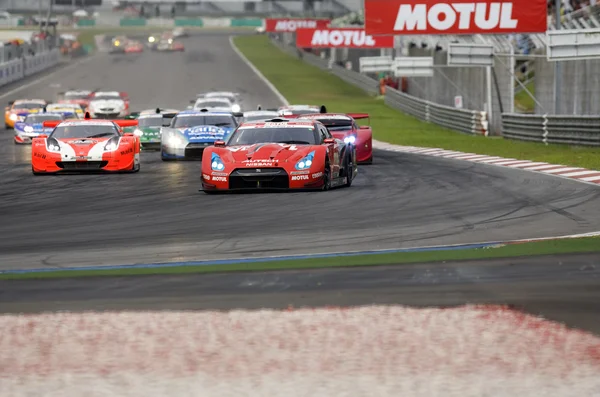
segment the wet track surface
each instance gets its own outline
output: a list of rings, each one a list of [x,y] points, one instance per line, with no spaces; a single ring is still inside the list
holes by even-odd
[[[209,196],[200,191],[200,162],[162,162],[157,152],[142,152],[140,173],[113,175],[71,175],[34,177],[30,171],[30,147],[13,145],[11,131],[2,131],[0,137],[0,268],[6,269],[159,262],[378,249],[492,241],[562,235],[600,230],[600,189],[568,180],[475,164],[396,153],[376,151],[374,165],[362,167],[352,188],[325,192],[221,195]],[[245,108],[252,109],[259,103],[266,107],[278,105],[276,97],[232,51],[225,31],[185,39],[186,53],[151,53],[124,55],[98,54],[80,66],[17,92],[5,101],[19,97],[53,97],[57,91],[69,88],[97,88],[129,92],[132,110],[162,107],[185,108],[196,94],[209,89],[235,90],[245,92]]]

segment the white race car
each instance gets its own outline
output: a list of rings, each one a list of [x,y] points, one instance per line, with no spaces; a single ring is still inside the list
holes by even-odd
[[[205,109],[212,112],[227,112],[238,113],[242,110],[239,105],[231,102],[228,98],[199,98],[192,102],[194,103],[192,109],[196,110]]]
[[[210,99],[223,98],[227,99],[234,105],[240,106],[235,108],[238,109],[233,111],[237,112],[242,112],[243,103],[242,98],[240,94],[236,92],[224,91],[213,91],[197,95],[197,99],[203,98],[206,99]]]
[[[119,92],[96,92],[93,98],[90,102],[87,110],[92,118],[101,118],[112,119],[126,116],[128,112],[125,101],[124,100]]]

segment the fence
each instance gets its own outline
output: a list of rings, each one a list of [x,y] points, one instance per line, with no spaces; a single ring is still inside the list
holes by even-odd
[[[505,138],[536,142],[560,144],[591,146],[600,146],[600,116],[539,115],[511,114],[502,114],[503,134]]]
[[[60,57],[60,52],[57,48],[52,50],[32,56],[27,56],[0,64],[0,87],[5,85],[42,71],[58,64]]]

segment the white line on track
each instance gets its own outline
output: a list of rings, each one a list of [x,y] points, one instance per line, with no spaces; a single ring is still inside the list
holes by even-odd
[[[233,39],[234,36],[229,36],[229,42],[231,47],[242,60],[268,87],[278,98],[281,102],[281,103],[286,106],[290,104],[287,100],[268,79],[255,67],[235,45]]]
[[[50,73],[45,74],[43,71],[41,72],[42,76],[36,79],[18,87],[0,95],[0,99],[10,96],[23,90],[43,82],[47,80],[51,77],[57,74],[65,72],[90,61],[95,58],[96,54],[83,58],[73,63],[69,64]]]

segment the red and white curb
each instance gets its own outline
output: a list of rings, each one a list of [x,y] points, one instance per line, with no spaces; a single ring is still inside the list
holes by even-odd
[[[365,306],[367,307],[215,312],[148,312],[58,313],[0,316],[0,381],[2,397],[23,396],[126,396],[130,397],[177,396],[291,396],[461,396],[599,396],[600,390],[600,337],[570,328],[563,325],[501,306],[467,306],[447,309],[394,306]]]
[[[507,158],[454,151],[436,148],[428,148],[409,146],[402,146],[373,140],[373,148],[382,150],[423,155],[485,164],[529,171],[554,176],[572,179],[581,182],[596,185],[600,185],[600,171],[541,162],[536,162],[528,160],[520,160],[512,158]]]

